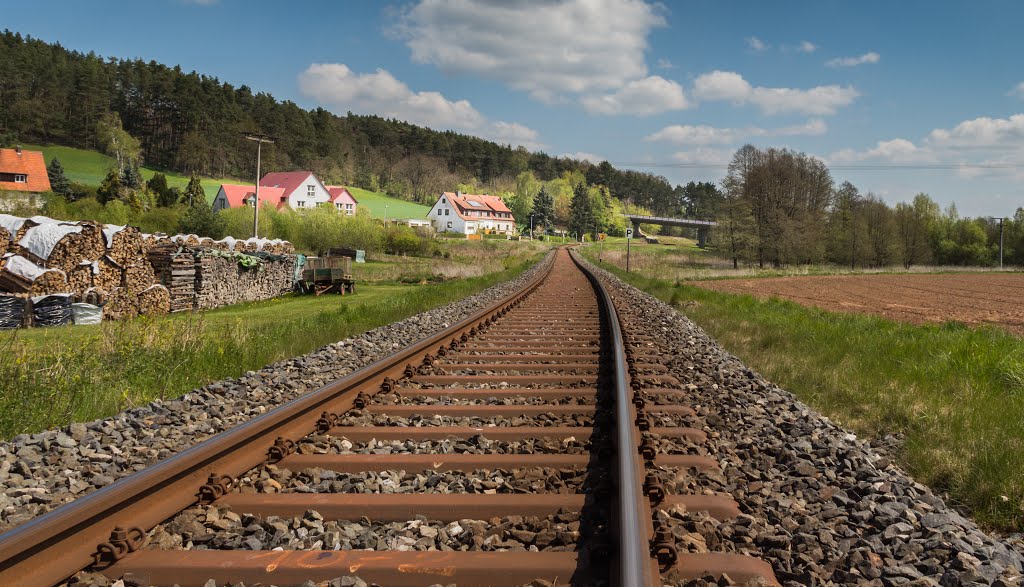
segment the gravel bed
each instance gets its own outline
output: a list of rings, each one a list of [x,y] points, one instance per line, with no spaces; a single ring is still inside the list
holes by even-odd
[[[428,520],[424,515],[406,522],[379,522],[363,518],[357,521],[345,520],[326,520],[316,511],[307,511],[303,516],[288,518],[269,516],[265,518],[232,511],[225,507],[199,506],[184,511],[167,523],[159,525],[149,532],[146,549],[222,550],[269,550],[277,548],[289,550],[466,551],[573,551],[580,537],[581,517],[579,512],[567,512],[544,517],[512,516],[482,520],[466,519],[448,523]]]
[[[605,471],[580,468],[565,469],[534,467],[505,470],[480,469],[471,471],[429,472],[408,472],[399,470],[353,473],[343,473],[315,468],[296,471],[280,468],[273,465],[265,465],[237,481],[236,490],[241,493],[357,493],[361,494],[394,493],[548,493],[571,494],[586,492],[605,481],[607,475]]]
[[[1017,585],[1024,570],[1024,557],[1011,543],[981,531],[976,524],[947,505],[940,496],[918,483],[867,442],[839,426],[743,365],[688,319],[655,298],[628,286],[607,272],[596,269],[603,282],[609,286],[621,317],[629,324],[643,325],[643,332],[655,336],[672,374],[688,385],[691,404],[717,435],[709,441],[709,448],[722,465],[718,486],[739,500],[744,515],[735,521],[712,523],[693,513],[666,513],[679,540],[689,548],[734,551],[760,556],[771,564],[783,585]]]
[[[453,426],[498,427],[541,426],[592,426],[593,420],[590,416],[578,414],[570,415],[562,415],[546,414],[535,417],[518,416],[510,418],[501,416],[489,417],[463,417],[436,415],[425,416],[421,415],[409,417],[392,416],[385,414],[371,414],[358,410],[352,410],[338,419],[337,426],[404,426],[408,427]]]
[[[444,454],[584,454],[590,451],[589,442],[568,438],[562,440],[550,438],[530,438],[516,441],[494,440],[486,438],[486,431],[469,438],[419,441],[407,440],[372,440],[368,442],[352,442],[343,437],[333,436],[311,436],[298,442],[297,452],[301,454],[412,454],[421,453]]]
[[[545,260],[519,277],[443,307],[431,310],[316,350],[304,356],[281,361],[238,378],[214,382],[169,401],[156,401],[109,418],[32,435],[22,435],[0,445],[0,532],[6,531],[54,508],[100,488],[208,438],[262,414],[271,409],[382,358],[412,341],[422,339],[461,320],[466,315],[519,288],[554,258],[550,253]]]

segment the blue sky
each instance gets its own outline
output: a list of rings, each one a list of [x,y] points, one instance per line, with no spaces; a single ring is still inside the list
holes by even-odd
[[[641,0],[500,1],[416,0],[391,2],[219,0],[76,1],[36,0],[9,6],[1,26],[73,49],[119,57],[151,59],[213,76],[310,107],[394,116],[434,128],[447,128],[544,151],[655,171],[675,182],[721,179],[733,151],[744,143],[792,148],[823,158],[832,168],[835,181],[848,180],[894,204],[924,190],[943,205],[955,201],[963,215],[1009,215],[1024,202],[1024,42],[1024,3],[1013,1],[942,2],[934,1],[645,2]]]

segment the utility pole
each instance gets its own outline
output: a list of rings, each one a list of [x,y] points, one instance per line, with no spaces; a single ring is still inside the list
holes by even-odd
[[[259,196],[260,178],[261,152],[261,147],[263,143],[273,144],[276,140],[271,136],[259,133],[244,133],[245,138],[257,142],[258,146],[254,204],[253,238],[258,238],[258,216],[260,204]]]
[[[535,240],[534,239],[534,227],[533,223],[534,215],[530,213],[530,233],[531,241]]]
[[[993,218],[999,220],[999,229],[1000,233],[999,248],[999,266],[1000,270],[1003,270],[1003,259],[1004,227],[1004,217],[997,218]]]
[[[388,217],[388,204],[385,203],[384,208],[384,226],[387,227]]]

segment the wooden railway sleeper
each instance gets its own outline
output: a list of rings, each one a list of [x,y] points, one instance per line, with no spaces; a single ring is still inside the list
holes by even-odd
[[[142,529],[137,527],[125,528],[118,526],[112,531],[109,541],[97,545],[97,549],[93,556],[92,569],[101,570],[113,565],[125,556],[141,547],[146,535]]]
[[[199,488],[197,495],[198,503],[202,505],[210,505],[218,499],[229,492],[234,483],[234,479],[229,475],[210,474],[206,483]]]

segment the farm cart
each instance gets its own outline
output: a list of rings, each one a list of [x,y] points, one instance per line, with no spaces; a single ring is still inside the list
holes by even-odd
[[[298,286],[303,293],[311,293],[317,296],[328,293],[338,293],[342,295],[355,293],[355,283],[351,274],[351,259],[347,257],[337,257],[330,256],[326,257],[307,257]]]

